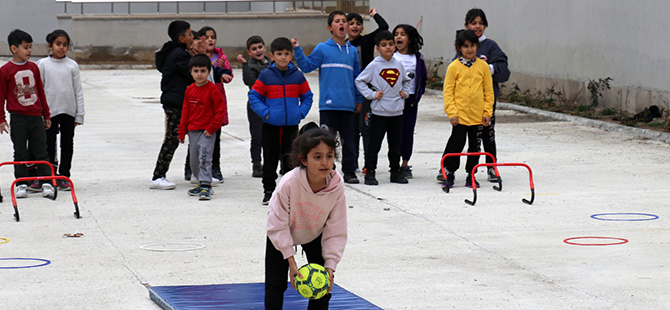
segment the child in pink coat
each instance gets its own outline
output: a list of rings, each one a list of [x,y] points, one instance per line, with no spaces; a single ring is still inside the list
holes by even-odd
[[[337,144],[333,135],[327,130],[310,123],[301,129],[301,134],[293,141],[292,154],[294,163],[297,167],[285,174],[279,183],[270,200],[268,213],[265,267],[265,309],[282,309],[284,291],[287,289],[287,271],[292,285],[295,289],[294,277],[299,274],[298,267],[294,258],[295,252],[294,247],[300,245],[306,254],[308,262],[323,265],[328,272],[331,285],[334,281],[334,272],[343,254],[347,239],[346,200],[344,194],[343,179],[337,171],[333,170],[333,166]],[[309,309],[327,309],[331,296],[330,292],[320,299],[309,301]],[[306,126],[310,125],[314,128],[305,131]]]

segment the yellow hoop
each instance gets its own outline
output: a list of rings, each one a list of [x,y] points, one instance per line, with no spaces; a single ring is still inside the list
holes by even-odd
[[[10,241],[8,238],[0,238],[0,240],[4,240],[5,241],[0,241],[0,244],[6,243]]]

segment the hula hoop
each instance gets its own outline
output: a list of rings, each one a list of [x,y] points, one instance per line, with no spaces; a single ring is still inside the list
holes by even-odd
[[[628,242],[628,240],[623,238],[609,237],[608,237],[607,237],[585,236],[587,237],[576,237],[568,238],[564,240],[564,243],[572,245],[585,246],[604,246],[617,245],[624,244]],[[613,240],[616,242],[606,243],[585,243],[571,242],[574,240],[581,240],[583,239],[594,239],[609,240]]]
[[[2,241],[0,241],[0,244],[7,243],[10,241],[8,238],[0,238],[0,240],[4,240]]]
[[[140,249],[149,251],[166,252],[172,252],[191,251],[201,249],[206,245],[198,243],[178,242],[167,242],[165,243],[154,243],[142,245],[141,244]],[[170,248],[170,246],[181,246],[184,248]],[[191,246],[189,247],[183,247],[185,246]]]
[[[659,216],[654,214],[640,213],[603,213],[599,214],[594,214],[590,217],[597,220],[606,221],[648,221],[655,220],[659,218]],[[606,218],[609,216],[631,216],[628,218]],[[634,218],[637,216],[638,218]]]
[[[39,261],[44,263],[33,265],[22,266],[8,267],[1,267],[0,265],[0,269],[15,269],[32,268],[44,266],[48,265],[52,262],[50,261],[45,259],[35,258],[0,258],[0,261],[7,260],[5,261],[18,260],[22,260]]]

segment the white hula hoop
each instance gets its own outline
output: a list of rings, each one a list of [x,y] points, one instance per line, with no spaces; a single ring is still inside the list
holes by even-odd
[[[138,248],[149,251],[166,252],[172,252],[191,251],[200,249],[205,248],[205,245],[200,243],[178,242],[166,242],[162,243],[154,243],[142,245]]]

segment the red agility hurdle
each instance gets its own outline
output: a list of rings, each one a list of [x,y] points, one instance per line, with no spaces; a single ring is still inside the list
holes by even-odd
[[[76,218],[80,218],[80,214],[76,197],[74,189],[74,185],[70,178],[63,176],[56,176],[54,167],[50,162],[46,161],[13,161],[9,162],[4,162],[0,163],[0,167],[4,165],[16,165],[39,164],[44,164],[49,166],[51,170],[51,176],[46,176],[24,177],[18,178],[13,181],[10,187],[13,205],[15,213],[14,215],[16,222],[20,219],[14,190],[13,190],[17,182],[40,180],[51,180],[54,188],[54,196],[50,199],[55,200],[57,197],[57,184],[56,180],[61,179],[69,181],[71,185],[71,193],[75,208],[75,212],[74,214]],[[2,202],[2,197],[0,194],[0,202]]]
[[[523,202],[530,205],[534,202],[534,197],[535,195],[534,190],[534,186],[531,168],[527,165],[522,163],[483,163],[477,165],[472,169],[476,170],[480,166],[490,167],[505,166],[522,166],[527,168],[529,173],[529,178],[531,193],[531,199],[529,200],[523,198],[522,201]],[[475,186],[473,186],[473,191],[474,197],[472,201],[465,199],[465,202],[470,205],[474,205],[477,200],[477,191]],[[502,190],[502,183],[500,183],[500,188],[494,187],[494,189],[498,190]],[[475,184],[474,175],[473,173],[472,177],[472,181],[473,185]]]
[[[44,164],[49,166],[51,170],[51,175],[55,177],[55,170],[53,166],[50,162],[46,161],[12,161],[8,162],[4,162],[0,163],[0,167],[4,165],[17,165],[38,164]],[[57,195],[57,189],[56,182],[54,179],[52,184],[54,187],[54,194]],[[3,197],[0,193],[0,204],[3,200]],[[13,187],[12,190],[13,192]]]
[[[443,156],[441,160],[440,171],[444,179],[442,186],[442,190],[449,194],[449,188],[446,183],[447,176],[444,167],[444,162],[447,157],[462,156],[476,156],[483,155],[487,156],[492,159],[493,163],[496,163],[496,159],[491,153],[485,152],[472,152],[470,153],[448,153]],[[495,189],[499,191],[502,189],[502,180],[496,167],[498,166],[491,166],[493,167],[498,178],[499,187],[494,186],[494,190]],[[480,166],[479,164],[473,168],[473,171]],[[473,188],[477,186],[473,181]],[[471,173],[472,171],[468,172]]]
[[[74,188],[74,184],[71,179],[65,176],[38,176],[34,177],[24,177],[15,179],[12,183],[11,188],[13,189],[17,182],[39,180],[52,180],[55,182],[56,179],[61,179],[69,181],[71,185],[71,193],[75,209],[74,215],[76,218],[80,218],[80,214]],[[12,189],[11,193],[13,206],[15,212],[14,217],[17,222],[20,220],[17,203],[14,191]],[[56,190],[54,190],[54,197],[50,199],[55,200],[56,198]]]

